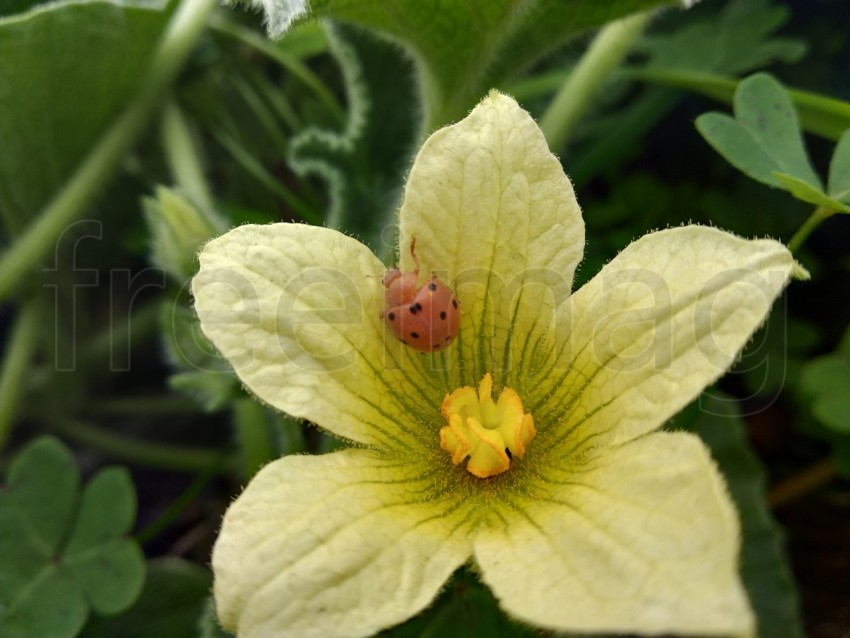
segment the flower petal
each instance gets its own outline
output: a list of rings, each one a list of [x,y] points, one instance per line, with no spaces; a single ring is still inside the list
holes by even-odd
[[[442,420],[438,409],[445,391],[421,376],[421,367],[404,358],[413,356],[390,335],[379,316],[384,304],[381,280],[386,268],[364,245],[336,231],[299,224],[243,225],[208,243],[200,254],[200,273],[194,278],[192,289],[203,332],[227,359],[246,386],[262,400],[296,417],[308,419],[342,437],[363,443],[385,447],[408,448],[422,438],[431,446]],[[430,412],[436,424],[432,431],[424,431],[417,419]]]
[[[433,499],[434,476],[420,464],[388,459],[377,451],[351,449],[321,456],[289,456],[269,464],[253,480],[228,511],[213,554],[216,605],[222,624],[243,638],[296,636],[301,637],[367,636],[412,617],[430,603],[453,571],[467,560],[471,551],[462,499]]]
[[[792,276],[803,272],[785,246],[773,240],[746,240],[710,227],[689,226],[652,233],[632,243],[574,295],[561,320],[572,327],[548,376],[540,379],[530,404],[542,434],[541,415],[545,415],[546,427],[557,427],[558,434],[547,439],[550,450],[569,440],[573,443],[560,451],[572,454],[576,446],[610,437],[612,443],[626,441],[653,430],[695,398],[701,390],[722,375],[730,367],[749,338],[764,321],[771,306]]]
[[[505,526],[483,531],[475,541],[475,555],[486,581],[507,612],[531,623],[561,630],[685,634],[738,634],[752,629],[753,617],[737,574],[739,531],[736,515],[723,483],[700,439],[684,433],[655,433],[606,451],[594,460],[571,471],[552,468],[543,475],[542,493],[504,512]]]
[[[529,335],[542,333],[554,319],[554,309],[569,297],[575,269],[583,254],[584,226],[572,186],[533,119],[513,99],[493,91],[463,121],[435,132],[424,144],[409,175],[400,216],[400,259],[404,269],[413,269],[409,248],[410,239],[415,237],[417,254],[425,272],[435,272],[454,289],[461,301],[462,316],[459,343],[455,348],[459,371],[457,385],[477,385],[486,372],[518,373],[519,367],[512,362],[521,358]],[[516,385],[509,376],[505,383]]]

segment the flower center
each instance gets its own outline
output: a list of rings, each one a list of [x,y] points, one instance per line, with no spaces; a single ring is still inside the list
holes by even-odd
[[[467,471],[480,478],[487,478],[508,471],[512,457],[522,457],[528,444],[536,434],[532,415],[524,413],[522,402],[516,392],[509,388],[503,388],[496,402],[492,397],[492,376],[488,372],[482,380],[477,391],[469,386],[459,388],[446,396],[440,409],[448,424],[440,429],[440,447],[451,455],[452,463],[457,465],[468,456]]]

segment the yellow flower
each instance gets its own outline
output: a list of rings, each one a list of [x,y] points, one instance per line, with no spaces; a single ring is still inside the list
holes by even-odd
[[[457,293],[463,311],[457,343],[439,353],[422,355],[395,340],[381,319],[384,265],[361,243],[334,230],[295,224],[239,227],[205,245],[193,290],[202,328],[258,399],[354,443],[352,448],[320,456],[289,456],[269,464],[254,478],[226,515],[213,557],[216,602],[222,623],[243,638],[278,636],[366,636],[408,619],[426,607],[457,568],[470,561],[508,614],[538,626],[562,630],[700,634],[747,634],[755,622],[737,573],[739,523],[722,479],[698,437],[656,430],[729,367],[792,275],[805,275],[784,246],[771,240],[745,240],[712,228],[689,226],[648,234],[630,245],[573,295],[572,276],[584,249],[584,227],[570,183],[531,117],[508,97],[492,92],[464,121],[433,133],[418,154],[408,180],[399,220],[402,270],[414,269],[407,247],[413,237],[424,276],[433,271]]]

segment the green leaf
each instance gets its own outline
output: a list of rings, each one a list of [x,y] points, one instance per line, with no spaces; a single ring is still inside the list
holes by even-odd
[[[108,615],[116,614],[125,609],[137,599],[144,581],[144,557],[137,543],[130,538],[109,541],[84,553],[68,556],[68,565],[77,581],[83,589],[93,610],[101,614]]]
[[[814,187],[802,180],[787,174],[775,172],[773,174],[780,186],[793,195],[797,199],[823,207],[829,210],[850,213],[850,206],[828,196],[820,190]]]
[[[198,620],[208,599],[211,579],[209,571],[193,563],[177,558],[163,558],[147,562],[144,588],[135,604],[120,616],[109,618],[93,618],[84,629],[81,638],[185,638],[197,635],[196,629]]]
[[[349,101],[349,120],[342,132],[334,132],[310,128],[292,140],[289,158],[292,167],[299,175],[319,175],[329,183],[331,200],[325,224],[362,236],[376,251],[391,246],[393,237],[381,237],[397,209],[401,186],[421,129],[415,110],[418,99],[409,61],[393,45],[370,34],[347,26],[327,23],[326,34],[330,48],[342,69]]]
[[[87,486],[83,494],[77,520],[65,551],[67,564],[83,587],[94,610],[104,614],[114,614],[128,607],[137,597],[143,584],[144,574],[144,558],[137,543],[124,536],[131,530],[137,509],[135,491],[128,472],[122,468],[109,468],[97,474]]]
[[[76,635],[88,616],[90,607],[101,613],[115,613],[129,606],[141,588],[144,561],[137,543],[126,536],[134,521],[136,508],[135,493],[127,472],[119,468],[105,469],[87,485],[83,497],[79,497],[79,474],[72,456],[65,446],[52,437],[43,437],[25,448],[11,464],[7,483],[0,493],[0,634],[6,638],[70,638]]]
[[[731,164],[752,178],[771,186],[779,186],[778,180],[773,176],[779,169],[779,165],[737,121],[727,115],[719,113],[707,113],[697,117],[696,126],[701,135]]]
[[[823,189],[820,180],[812,168],[804,147],[797,117],[790,99],[780,84],[767,74],[756,74],[741,82],[735,93],[734,102],[735,120],[716,112],[703,115],[697,119],[697,128],[706,140],[728,161],[752,178],[772,186],[782,185],[775,173],[786,173],[816,189]]]
[[[796,113],[793,104],[782,86],[771,75],[760,73],[748,78],[739,84],[734,97],[734,108],[736,119],[756,141],[778,164],[783,172],[794,176],[818,188],[823,188],[820,179],[811,166],[804,146]]]
[[[745,73],[776,61],[795,62],[805,53],[806,47],[804,40],[777,37],[773,34],[786,23],[791,15],[788,6],[775,6],[768,0],[732,0],[723,6],[717,15],[706,20],[690,21],[673,33],[649,36],[637,47],[648,53],[650,58],[645,68],[698,72],[709,72],[735,74]]]
[[[841,136],[850,126],[850,102],[845,101],[798,89],[786,89],[796,109],[802,125],[806,131],[837,142]],[[664,69],[648,68],[629,70],[628,75],[650,82],[697,92],[727,104],[731,104],[737,87],[741,81],[734,78],[720,76],[709,73],[695,73]]]
[[[843,434],[850,434],[850,331],[849,329],[843,343],[835,352],[813,359],[805,364],[802,371],[801,380],[803,393],[811,400],[811,412],[819,422],[836,432]]]
[[[79,476],[73,456],[56,438],[44,437],[23,450],[11,464],[5,489],[0,495],[6,505],[0,509],[0,515],[5,521],[9,516],[18,527],[26,529],[26,536],[45,558],[53,558],[66,535],[74,513],[79,485]],[[4,544],[0,552],[13,552],[12,546]]]
[[[797,594],[785,552],[782,534],[765,501],[766,479],[761,465],[747,443],[746,430],[735,399],[715,391],[705,392],[697,402],[677,419],[676,424],[698,434],[709,447],[713,457],[724,475],[741,519],[742,533],[741,575],[757,618],[759,636],[763,638],[778,636],[795,638],[804,636]]]
[[[828,192],[831,198],[850,205],[850,128],[841,136],[833,153],[830,165],[828,183]]]
[[[88,611],[84,596],[73,578],[57,559],[75,512],[79,477],[73,457],[59,441],[51,437],[43,437],[22,450],[10,465],[7,482],[0,491],[0,612],[0,635],[10,638],[63,638],[73,636],[85,622]]]
[[[88,606],[79,585],[68,571],[58,566],[43,566],[37,578],[33,579],[28,586],[16,591],[13,597],[2,596],[3,609],[0,613],[0,634],[5,638],[70,638],[76,635],[84,624],[88,613]]]
[[[427,108],[428,129],[459,120],[493,87],[519,74],[559,46],[581,33],[633,13],[672,3],[668,0],[560,0],[489,0],[485,2],[455,2],[424,3],[419,0],[400,0],[393,2],[375,2],[371,0],[313,0],[310,4],[314,15],[353,23],[380,31],[407,47],[419,67]]]
[[[21,228],[43,207],[79,164],[95,140],[124,107],[143,77],[149,57],[167,18],[164,12],[149,8],[125,6],[112,2],[87,0],[79,3],[55,3],[23,14],[0,20],[0,195],[0,206],[11,229]]]
[[[123,468],[107,468],[99,473],[87,484],[81,500],[76,523],[65,550],[66,555],[73,555],[93,549],[130,531],[136,512],[136,495],[128,472]]]

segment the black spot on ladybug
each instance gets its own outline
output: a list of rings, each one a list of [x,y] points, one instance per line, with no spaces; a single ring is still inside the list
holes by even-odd
[[[431,291],[435,291],[437,290],[437,286],[436,283],[432,282],[428,285],[429,290]]]
[[[410,334],[411,338],[416,339],[420,338],[419,337],[419,334],[415,332],[411,332]]]
[[[441,311],[439,316],[441,320],[446,320],[447,316],[447,314],[445,311]]]
[[[452,304],[453,308],[457,309],[458,308],[458,304],[457,300],[453,298],[452,300]]]
[[[409,308],[409,312],[414,315],[416,314],[417,310],[415,305],[411,305]]]
[[[394,321],[396,317],[395,314],[396,313],[390,312],[387,316],[390,321]]]
[[[417,302],[414,305],[417,311],[421,311],[422,309],[422,308],[421,304]]]
[[[439,343],[434,343],[436,344],[432,344],[432,348],[434,349],[438,349],[443,345]]]

